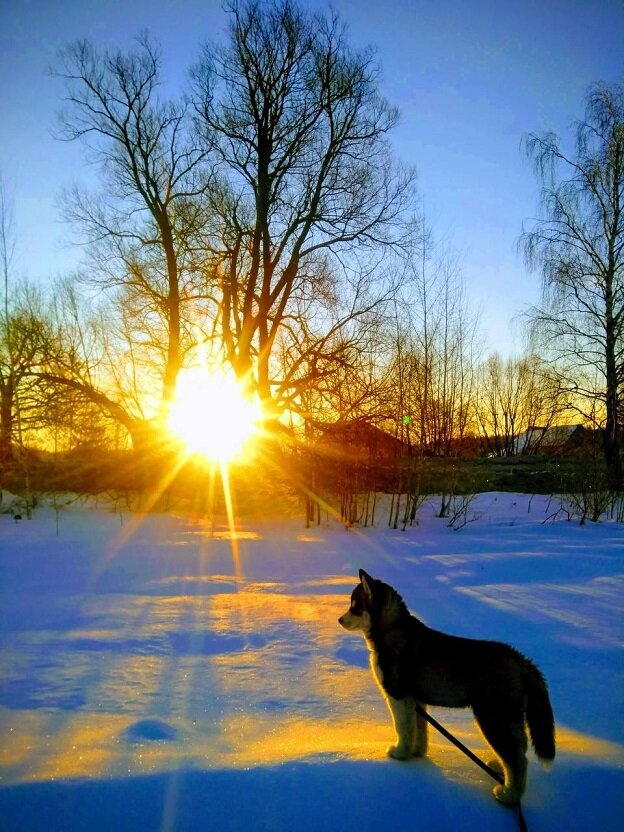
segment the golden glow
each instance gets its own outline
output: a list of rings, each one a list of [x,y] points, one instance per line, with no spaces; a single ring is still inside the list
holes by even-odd
[[[190,453],[198,453],[215,462],[226,463],[240,455],[258,429],[261,416],[259,404],[249,400],[236,380],[222,370],[211,370],[194,367],[182,371],[178,379],[176,397],[171,409],[168,422],[169,428],[185,445]]]
[[[296,701],[297,686],[288,685],[294,690],[285,712],[264,714],[226,713],[217,721],[212,714],[198,720],[193,710],[193,721],[178,711],[168,716],[167,723],[184,741],[131,741],[126,738],[139,718],[126,713],[116,714],[92,707],[84,712],[58,712],[0,709],[0,721],[5,729],[0,767],[4,785],[71,778],[121,777],[179,770],[234,769],[299,761],[325,754],[329,759],[386,761],[385,749],[395,736],[385,705],[371,708],[371,701],[339,704],[339,713],[331,718],[326,715],[334,708],[336,700],[324,698],[331,692],[315,687],[311,691],[323,697],[324,715],[301,714]],[[605,765],[621,767],[624,762],[622,745],[561,727],[556,731],[559,760],[579,757]],[[483,783],[483,775],[434,731],[429,731],[429,759],[447,775],[462,783]],[[194,668],[187,660],[174,673],[163,661],[162,676],[152,678],[154,697],[165,683],[171,684],[180,700]],[[466,720],[458,720],[454,711],[446,725],[481,756],[488,752],[466,711]],[[361,676],[369,671],[352,669],[353,681],[361,686]],[[313,672],[306,675],[306,683],[314,678]],[[379,696],[378,691],[371,685],[372,696]],[[123,696],[121,684],[117,692]]]

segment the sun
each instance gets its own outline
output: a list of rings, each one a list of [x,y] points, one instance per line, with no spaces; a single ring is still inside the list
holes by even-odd
[[[219,369],[210,370],[195,367],[182,370],[178,378],[175,398],[168,419],[169,430],[184,443],[189,453],[196,453],[216,462],[227,463],[239,456],[259,429],[261,415],[259,405],[245,396],[241,387],[234,377]]]

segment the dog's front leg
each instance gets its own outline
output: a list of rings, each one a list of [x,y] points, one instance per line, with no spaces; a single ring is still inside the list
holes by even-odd
[[[392,746],[388,750],[388,755],[393,758],[399,760],[406,760],[411,756],[412,752],[413,730],[415,713],[412,704],[408,698],[396,699],[388,695],[387,700],[388,705],[393,721],[397,737],[397,744]]]

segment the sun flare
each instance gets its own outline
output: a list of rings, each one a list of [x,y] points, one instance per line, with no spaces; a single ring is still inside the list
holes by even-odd
[[[259,405],[245,396],[239,383],[231,376],[220,370],[212,371],[195,367],[184,370],[179,375],[175,399],[170,412],[168,423],[170,431],[184,443],[189,453],[200,454],[213,461],[227,463],[240,455],[259,428],[261,414]]]

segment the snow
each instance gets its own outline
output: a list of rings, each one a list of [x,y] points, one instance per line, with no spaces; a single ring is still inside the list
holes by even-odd
[[[394,736],[386,708],[372,679],[364,640],[339,628],[359,566],[397,587],[414,613],[434,627],[459,634],[508,641],[535,660],[548,678],[558,729],[558,754],[549,773],[531,755],[524,811],[529,830],[619,830],[624,816],[623,623],[624,525],[607,521],[583,526],[560,519],[546,523],[547,499],[516,494],[483,494],[470,506],[469,522],[457,532],[436,516],[434,500],[421,507],[418,526],[392,532],[377,512],[377,528],[347,530],[334,521],[307,529],[297,520],[243,523],[236,535],[201,518],[161,514],[135,515],[93,503],[36,507],[31,520],[0,516],[0,829],[15,832],[174,830],[392,830],[517,830],[517,815],[493,801],[490,778],[433,731],[428,759],[399,763],[384,755]],[[483,757],[488,755],[467,711],[433,709],[434,716]]]

